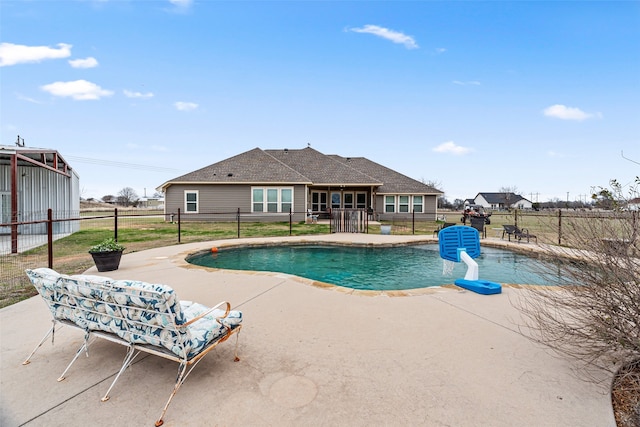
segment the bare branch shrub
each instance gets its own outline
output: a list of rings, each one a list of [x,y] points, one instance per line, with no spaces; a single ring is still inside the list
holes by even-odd
[[[585,217],[568,219],[563,224],[563,232],[570,235],[571,247],[552,246],[544,267],[535,272],[545,277],[548,285],[531,289],[517,304],[525,316],[524,333],[562,353],[572,356],[587,364],[596,364],[613,372],[620,366],[640,359],[640,221],[638,210],[631,210],[621,197],[621,187],[612,180],[612,190],[608,195],[619,204],[616,208],[594,218]],[[637,195],[638,179],[631,192],[631,196]]]

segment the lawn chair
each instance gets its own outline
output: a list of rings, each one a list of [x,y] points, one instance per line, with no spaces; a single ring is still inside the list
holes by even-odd
[[[521,242],[522,238],[526,238],[528,244],[530,242],[530,238],[534,238],[537,244],[537,236],[534,235],[528,232],[527,228],[520,229],[514,225],[503,225],[504,230],[503,231],[502,238],[503,240],[506,233],[510,242],[512,234],[517,241]]]
[[[472,216],[468,219],[470,219],[470,226],[476,229],[480,234],[480,236],[486,238],[486,229],[485,227],[486,221],[485,217],[474,217]]]

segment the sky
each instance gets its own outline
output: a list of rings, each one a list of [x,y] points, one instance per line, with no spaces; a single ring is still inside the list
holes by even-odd
[[[301,149],[309,146],[325,154],[367,158],[417,180],[435,184],[449,200],[473,198],[480,192],[497,192],[508,187],[533,202],[589,200],[591,193],[615,179],[626,187],[640,174],[640,1],[400,1],[32,0],[1,0],[0,5],[0,145],[14,146],[19,136],[27,147],[55,149],[79,173],[82,198],[101,198],[131,186],[140,197],[150,197],[166,181],[252,149]]]

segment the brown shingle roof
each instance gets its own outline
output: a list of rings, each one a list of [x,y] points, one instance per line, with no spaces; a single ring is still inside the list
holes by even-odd
[[[379,187],[377,193],[397,194],[401,193],[424,194],[443,194],[440,190],[399,173],[391,169],[363,157],[346,158],[332,154],[331,157],[357,170],[364,171],[375,177],[384,184]]]
[[[279,161],[259,148],[251,150],[229,158],[173,179],[163,185],[188,182],[193,183],[293,183],[311,184],[310,180],[300,173]]]
[[[293,169],[298,171],[308,178],[315,185],[331,184],[336,185],[381,185],[382,181],[367,174],[362,171],[353,168],[333,158],[333,156],[328,156],[309,147],[298,150],[265,150],[267,153]]]
[[[363,157],[347,158],[335,155],[326,155],[308,147],[303,149],[264,150],[256,148],[168,181],[161,186],[165,188],[169,185],[180,183],[275,183],[326,185],[343,185],[378,186],[378,193],[443,194],[439,190],[408,177]]]

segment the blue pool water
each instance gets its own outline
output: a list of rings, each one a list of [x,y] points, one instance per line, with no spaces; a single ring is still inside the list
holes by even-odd
[[[376,247],[305,245],[295,245],[244,247],[221,249],[215,253],[209,251],[195,254],[186,259],[190,263],[207,267],[236,270],[281,272],[354,289],[369,290],[398,290],[428,287],[454,283],[455,279],[463,278],[467,270],[465,263],[456,263],[452,274],[443,276],[443,261],[439,254],[438,245],[433,244],[387,247]],[[479,278],[497,283],[526,284],[545,284],[544,279],[531,271],[530,265],[539,261],[523,255],[501,249],[482,247],[481,255],[475,259],[479,267]]]

